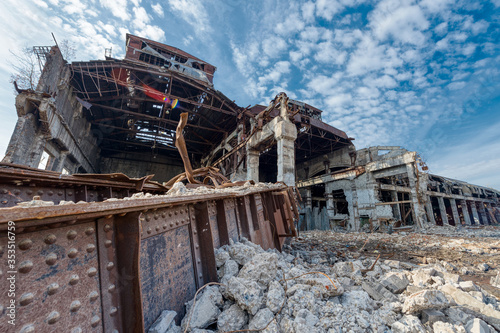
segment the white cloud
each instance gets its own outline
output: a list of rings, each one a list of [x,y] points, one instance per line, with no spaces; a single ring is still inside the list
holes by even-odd
[[[322,42],[317,47],[317,52],[314,56],[315,60],[322,63],[330,63],[334,64],[341,65],[345,62],[347,56],[347,52],[341,51],[337,48],[330,42]]]
[[[423,32],[428,29],[429,23],[419,6],[414,5],[412,6],[405,6],[397,8],[393,8],[389,11],[379,9],[374,11],[371,18],[371,26],[373,27],[374,35],[379,39],[383,41],[390,37],[397,41],[404,43],[411,44],[419,46],[423,46],[426,41],[426,37]]]
[[[130,20],[130,14],[128,13],[127,6],[127,0],[99,0],[101,6],[109,10],[113,16],[117,17],[123,20],[123,21],[127,21]]]
[[[344,9],[344,6],[339,2],[335,0],[317,0],[316,3],[316,15],[325,19],[329,21],[333,19],[334,15],[335,15],[340,12]]]
[[[156,14],[158,17],[162,18],[164,17],[164,13],[163,8],[160,3],[156,3],[158,4],[152,4],[151,6],[153,10]]]
[[[194,31],[198,34],[203,35],[212,31],[211,25],[208,17],[207,12],[202,2],[198,0],[168,0],[169,5],[171,10],[178,14],[189,24],[193,27]]]
[[[262,41],[262,49],[264,53],[264,54],[271,58],[275,58],[282,54],[285,49],[287,48],[287,44],[285,40],[284,39],[277,36],[270,36]]]
[[[303,4],[301,10],[302,8],[302,15],[303,19],[307,22],[310,22],[314,20],[315,4],[312,2],[310,1]]]
[[[287,36],[296,32],[300,31],[304,28],[305,24],[303,20],[301,18],[299,13],[294,11],[292,11],[284,20],[283,22],[278,22],[275,27],[274,31],[278,34],[280,35]]]

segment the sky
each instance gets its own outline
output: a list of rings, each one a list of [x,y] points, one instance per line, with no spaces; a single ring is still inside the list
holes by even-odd
[[[323,110],[323,120],[354,137],[357,149],[379,145],[390,145],[418,151],[433,173],[500,190],[500,0],[478,1],[425,0],[421,1],[393,0],[372,1],[350,0],[285,1],[277,0],[165,0],[161,1],[137,0],[3,0],[0,5],[0,58],[0,158],[4,153],[17,119],[13,89],[9,81],[15,59],[10,52],[19,53],[23,47],[54,45],[51,32],[58,41],[67,40],[74,45],[77,51],[73,61],[104,59],[105,48],[112,48],[113,58],[123,58],[125,36],[127,32],[180,48],[217,67],[214,80],[215,87],[242,107],[257,104],[267,105],[278,93],[284,91],[291,98],[305,102]]]

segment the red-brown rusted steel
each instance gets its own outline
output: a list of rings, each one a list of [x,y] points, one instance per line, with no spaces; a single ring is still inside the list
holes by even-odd
[[[178,312],[177,322],[184,313],[184,303],[193,297],[196,290],[207,282],[217,280],[214,249],[245,236],[267,248],[281,248],[282,239],[278,237],[286,223],[272,193],[282,192],[286,186],[267,189],[256,188],[240,192],[225,191],[211,194],[174,197],[162,196],[148,198],[26,208],[16,207],[0,209],[0,269],[6,273],[7,221],[16,221],[16,234],[18,280],[16,301],[17,309],[17,327],[29,330],[31,324],[36,332],[66,331],[80,328],[82,332],[146,332],[163,310],[174,310]],[[5,312],[0,318],[0,331],[7,331]],[[0,304],[8,304],[7,294],[1,294]],[[82,185],[93,191],[92,186]]]

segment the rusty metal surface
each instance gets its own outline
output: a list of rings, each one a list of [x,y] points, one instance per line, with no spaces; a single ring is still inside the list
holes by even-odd
[[[17,207],[0,209],[0,221],[1,265],[5,265],[6,221],[16,221],[19,278],[18,327],[33,325],[36,332],[66,331],[78,327],[84,332],[145,332],[163,310],[176,310],[179,314],[177,322],[184,313],[184,303],[193,297],[196,290],[206,283],[217,280],[214,249],[245,236],[266,248],[280,248],[279,232],[288,230],[281,211],[276,197],[283,197],[285,186],[266,189],[258,188],[243,192],[224,192],[205,195],[172,197],[165,196],[142,199],[99,202],[58,206],[23,208]],[[5,314],[0,319],[0,331],[5,331]],[[7,296],[1,294],[0,304],[8,304]],[[7,272],[7,267],[1,266],[1,272]]]
[[[76,330],[82,332],[102,332],[99,271],[95,222],[88,222],[84,224],[64,226],[52,229],[36,230],[17,235],[16,243],[17,247],[16,258],[18,263],[16,285],[17,324],[20,331],[33,332],[59,332]],[[0,332],[11,332],[11,326],[7,324],[6,312],[0,316]],[[0,266],[3,277],[12,269],[7,268],[6,251],[2,251]],[[2,293],[1,304],[6,305],[7,293]],[[0,241],[2,248],[6,249],[6,238],[2,237]]]

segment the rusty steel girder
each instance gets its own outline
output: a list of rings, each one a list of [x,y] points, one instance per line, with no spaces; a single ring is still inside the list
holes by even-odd
[[[242,192],[228,190],[207,195],[161,196],[148,198],[26,208],[16,207],[0,209],[0,273],[4,278],[10,269],[7,265],[8,224],[15,224],[16,268],[16,332],[52,332],[56,331],[85,332],[146,332],[163,310],[174,310],[178,312],[177,323],[185,313],[184,305],[203,284],[217,280],[214,249],[245,237],[265,248],[281,248],[285,238],[293,234],[294,198],[285,186],[276,185],[270,188],[258,187]],[[0,331],[12,331],[5,306],[11,302],[7,293],[1,293]]]

